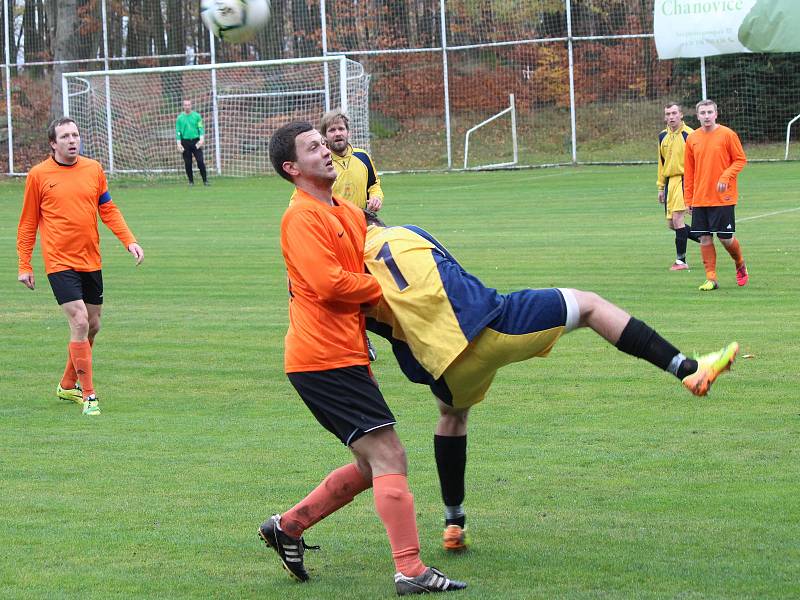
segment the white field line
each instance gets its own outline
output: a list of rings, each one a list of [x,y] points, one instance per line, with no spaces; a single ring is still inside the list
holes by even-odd
[[[569,174],[589,174],[600,173],[600,171],[583,171],[577,172],[564,169],[559,171],[559,172],[514,179],[514,184],[518,181],[529,181],[546,178],[563,176]],[[455,186],[449,186],[432,188],[433,191],[446,191],[482,187],[491,186],[493,187],[498,185],[498,181],[486,182]]]
[[[800,207],[796,207],[794,208],[772,212],[759,215],[752,216],[739,219],[737,219],[737,222],[740,222],[753,220],[766,217],[797,211],[800,210]]]

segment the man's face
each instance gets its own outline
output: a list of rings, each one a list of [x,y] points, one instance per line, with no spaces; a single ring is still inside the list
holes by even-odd
[[[55,142],[50,142],[56,161],[63,164],[73,164],[77,159],[79,154],[80,144],[80,135],[76,124],[71,122],[55,127],[55,134],[56,138]]]
[[[708,129],[713,128],[716,123],[717,115],[717,109],[712,105],[703,105],[698,108],[697,117],[702,127]]]
[[[343,155],[346,151],[349,141],[349,132],[342,118],[338,118],[327,129],[324,133],[328,143],[329,148],[338,155]]]
[[[664,111],[664,119],[668,127],[673,130],[677,130],[678,127],[683,118],[683,115],[679,107],[675,105],[667,107]]]
[[[192,105],[191,101],[186,100],[188,101],[183,101],[183,108],[184,112],[188,114],[190,113],[192,109]]]
[[[316,182],[323,181],[332,184],[338,175],[331,159],[331,152],[321,134],[316,130],[311,130],[300,134],[295,139],[295,146],[297,157],[295,162],[284,162],[284,169],[297,182],[303,180]]]

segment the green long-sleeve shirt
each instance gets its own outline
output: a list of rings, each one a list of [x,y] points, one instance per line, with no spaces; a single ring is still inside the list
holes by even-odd
[[[204,129],[202,117],[199,113],[193,111],[189,113],[181,112],[176,119],[176,134],[177,140],[189,140],[198,138],[204,134]]]

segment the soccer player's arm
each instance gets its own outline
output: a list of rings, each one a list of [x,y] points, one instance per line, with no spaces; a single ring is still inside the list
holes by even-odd
[[[199,137],[198,146],[202,146],[204,142],[204,126],[202,117],[198,115],[198,120],[196,125],[198,132]]]
[[[333,301],[346,302],[358,305],[365,304],[374,304],[382,295],[381,289],[375,278],[368,274],[351,272],[344,269],[338,259],[333,249],[335,242],[330,236],[337,234],[330,231],[318,213],[307,211],[290,214],[284,222],[282,235],[287,256],[298,270],[311,288],[325,301]]]
[[[178,148],[182,150],[183,149],[181,144],[182,136],[182,112],[176,119],[176,139]]]
[[[108,190],[106,178],[102,170],[99,168],[99,189],[105,190],[100,195],[98,199],[98,210],[102,221],[114,234],[129,252],[131,244],[136,244],[137,240],[129,228],[121,212],[115,204]]]
[[[731,131],[729,138],[729,151],[732,162],[729,167],[725,169],[719,179],[720,183],[729,184],[731,179],[741,172],[747,162],[746,156],[739,138],[735,132]]]
[[[23,199],[23,205],[17,232],[18,274],[18,279],[33,290],[33,270],[31,262],[33,250],[39,225],[40,211],[40,189],[38,178],[35,173],[31,173],[27,176]]]
[[[694,165],[694,159],[692,145],[687,138],[685,145],[684,154],[684,201],[687,208],[691,209],[692,206],[695,174]]]
[[[376,197],[381,199],[381,202],[384,198],[384,194],[382,190],[380,180],[371,157],[367,156],[371,166],[371,176],[368,180],[367,194],[368,198]]]
[[[657,166],[657,181],[658,197],[659,201],[663,203],[665,201],[664,197],[665,181],[662,149],[661,146],[661,140],[659,139],[658,147]]]

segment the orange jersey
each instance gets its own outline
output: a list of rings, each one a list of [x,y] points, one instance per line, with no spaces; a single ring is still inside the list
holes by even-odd
[[[19,273],[32,273],[31,258],[38,228],[41,235],[41,245],[45,268],[48,274],[69,269],[84,272],[101,270],[101,261],[97,220],[97,213],[125,247],[136,241],[120,212],[111,199],[103,169],[97,161],[79,155],[77,162],[72,165],[61,165],[51,157],[34,166],[27,175],[22,211],[18,228],[17,245],[19,260]]]
[[[721,125],[709,133],[700,128],[692,132],[686,140],[684,163],[684,199],[687,207],[701,207],[735,205],[738,199],[737,175],[744,167],[747,160],[738,135],[729,128]],[[716,189],[719,182],[727,183],[727,189],[721,193]]]
[[[285,340],[285,369],[286,373],[326,370],[369,363],[365,338],[365,321],[361,304],[375,304],[383,294],[375,278],[365,272],[363,255],[366,233],[366,224],[362,211],[350,203],[334,201],[333,207],[326,205],[301,190],[297,190],[281,221],[281,246],[288,274],[290,298],[289,310],[290,324]]]

